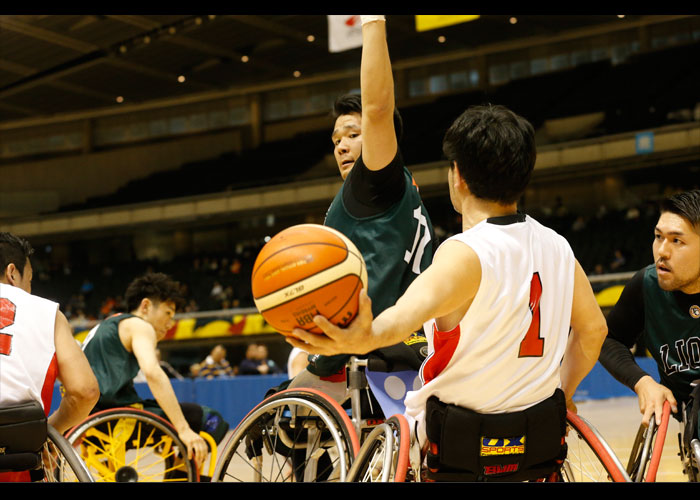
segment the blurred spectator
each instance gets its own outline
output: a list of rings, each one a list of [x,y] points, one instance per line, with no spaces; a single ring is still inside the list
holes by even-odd
[[[89,279],[85,279],[82,284],[80,288],[80,291],[82,295],[86,296],[90,295],[93,291],[94,289],[94,285]]]
[[[108,296],[103,302],[100,308],[100,317],[103,318],[110,316],[115,309],[117,303],[115,297]]]
[[[222,297],[224,293],[224,289],[220,282],[219,281],[215,281],[210,292],[210,296],[214,299],[217,300],[221,300]]]
[[[273,374],[284,373],[273,360],[268,359],[268,352],[267,347],[263,344],[250,344],[247,349],[246,354],[246,358],[239,364],[239,374],[244,375]]]
[[[586,226],[586,221],[584,217],[580,215],[574,220],[574,221],[572,225],[571,230],[575,232],[582,231]]]
[[[617,249],[614,252],[614,256],[612,261],[609,266],[610,270],[614,272],[620,270],[626,263],[626,259],[621,250]]]
[[[594,266],[594,267],[590,274],[593,275],[601,275],[605,274],[605,270],[603,265],[599,263]]]
[[[234,370],[226,359],[227,352],[223,345],[219,344],[214,347],[210,353],[199,365],[194,371],[197,377],[211,379],[223,376],[234,376]]]

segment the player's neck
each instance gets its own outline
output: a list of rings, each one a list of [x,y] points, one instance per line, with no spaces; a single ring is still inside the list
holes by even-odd
[[[489,218],[510,215],[517,213],[517,203],[504,205],[499,203],[481,199],[471,196],[466,196],[462,202],[462,227],[464,232],[482,221]]]

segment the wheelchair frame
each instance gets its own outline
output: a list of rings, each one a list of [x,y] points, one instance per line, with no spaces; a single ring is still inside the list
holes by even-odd
[[[628,462],[627,471],[635,482],[655,482],[670,419],[670,404],[665,401],[662,414],[661,421],[657,423],[655,417],[651,417],[649,427],[640,424]],[[686,415],[686,405],[684,402],[681,407],[682,417],[679,425],[678,440],[679,450],[678,454],[680,458],[684,473],[688,478],[688,482],[698,482],[700,476],[698,469],[700,462],[700,442],[697,436],[690,440],[686,447],[686,434],[688,426]]]

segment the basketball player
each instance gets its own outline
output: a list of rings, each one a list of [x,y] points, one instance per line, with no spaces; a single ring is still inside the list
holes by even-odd
[[[58,408],[48,419],[48,423],[62,433],[88,416],[99,396],[97,381],[85,357],[73,336],[71,327],[56,303],[31,294],[32,269],[30,258],[33,250],[27,241],[11,233],[1,232],[0,240],[0,408],[33,400],[41,403],[47,415],[50,411],[55,379],[61,379],[65,392]],[[28,474],[0,473],[0,481],[16,480],[29,481]]]
[[[596,363],[607,328],[587,278],[565,239],[517,210],[517,203],[529,181],[536,157],[534,131],[530,123],[504,107],[487,105],[469,108],[447,129],[442,148],[450,163],[448,174],[450,197],[455,210],[462,215],[463,232],[448,239],[439,248],[430,267],[420,274],[398,301],[373,319],[370,297],[361,293],[359,314],[347,329],[339,328],[320,316],[314,322],[326,332],[326,336],[293,330],[301,342],[289,339],[290,344],[312,352],[330,355],[341,352],[365,352],[398,342],[425,324],[431,351],[421,369],[423,388],[407,393],[406,415],[417,424],[417,437],[421,446],[429,446],[428,463],[434,480],[523,479],[516,474],[545,472],[563,458],[566,406],[575,409],[572,398],[578,384]],[[498,425],[514,433],[500,438],[527,435],[528,455],[518,452],[505,457],[515,461],[500,469],[487,463],[490,457],[472,455],[470,449],[478,455],[479,429],[495,420],[494,414],[499,414]],[[527,461],[536,455],[541,458],[542,470]]]
[[[208,453],[207,444],[198,433],[202,426],[203,408],[193,403],[178,403],[169,378],[160,365],[156,352],[157,342],[163,338],[172,325],[176,308],[184,303],[179,284],[162,273],[150,273],[136,279],[128,286],[125,296],[129,313],[112,315],[91,330],[83,343],[83,349],[100,385],[101,396],[94,411],[123,406],[139,406],[144,409],[167,417],[177,431],[178,435],[187,447],[189,457],[194,457],[197,464],[202,464]],[[143,373],[156,401],[142,399],[136,392],[133,381],[140,369]]]
[[[398,145],[403,123],[395,107],[394,85],[386,38],[384,16],[361,16],[363,37],[361,68],[361,95],[343,95],[336,100],[334,111],[336,119],[331,137],[334,147],[334,155],[344,183],[328,210],[324,224],[345,234],[363,255],[368,270],[368,292],[373,301],[372,309],[376,315],[394,303],[407,287],[431,262],[436,240],[431,222],[410,172],[405,168]],[[414,336],[413,341],[404,343],[404,339],[373,354],[387,361],[390,366],[402,363],[417,371],[425,355],[419,348],[426,345],[424,337]],[[330,357],[310,356],[307,371],[299,375],[295,385],[315,383],[308,374],[323,377],[343,374],[349,355]]]
[[[679,401],[687,402],[692,389],[691,382],[700,378],[700,189],[677,194],[661,202],[660,209],[661,213],[655,228],[652,247],[654,263],[638,271],[625,287],[618,301],[607,317],[609,331],[600,356],[600,362],[615,378],[637,393],[644,424],[648,425],[652,414],[659,423],[664,402],[669,401],[672,411],[676,414]],[[643,339],[645,345],[658,365],[660,384],[638,366],[630,349],[639,339]]]

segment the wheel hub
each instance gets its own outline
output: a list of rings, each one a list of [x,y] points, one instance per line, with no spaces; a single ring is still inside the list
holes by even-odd
[[[138,482],[138,472],[133,468],[129,466],[123,466],[116,471],[115,476],[115,482]]]

